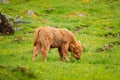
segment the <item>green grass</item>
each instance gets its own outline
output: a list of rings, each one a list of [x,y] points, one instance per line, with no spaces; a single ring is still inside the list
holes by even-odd
[[[27,21],[31,23],[23,24],[14,24],[14,27],[18,27],[23,29],[19,31],[15,31],[15,34],[11,36],[0,36],[0,80],[119,80],[120,78],[120,16],[120,1],[118,0],[108,0],[110,1],[104,0],[92,0],[89,2],[84,2],[81,0],[27,0],[9,0],[9,4],[7,5],[0,3],[0,11],[6,15],[10,15],[12,19],[11,18],[11,22],[15,16],[22,16],[24,21]],[[34,29],[39,26],[56,26],[60,28],[66,28],[73,32],[77,39],[78,40],[80,40],[85,49],[84,50],[81,60],[77,61],[77,60],[70,56],[70,61],[68,64],[65,60],[62,62],[59,61],[59,56],[57,50],[58,49],[51,49],[48,54],[47,58],[47,62],[42,62],[41,57],[41,55],[38,56],[36,62],[32,62],[33,42],[33,37]],[[110,44],[114,44],[114,47],[112,49],[103,51],[95,51],[101,47],[102,49],[104,45],[108,45]],[[28,16],[27,14],[27,10],[31,10],[35,12],[35,16]],[[79,16],[79,14],[83,14],[85,16]],[[54,9],[50,11],[46,10],[49,9]]]

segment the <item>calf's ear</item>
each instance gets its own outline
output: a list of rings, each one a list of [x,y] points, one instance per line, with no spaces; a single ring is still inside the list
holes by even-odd
[[[73,52],[75,50],[75,46],[72,44],[70,44],[70,48]]]

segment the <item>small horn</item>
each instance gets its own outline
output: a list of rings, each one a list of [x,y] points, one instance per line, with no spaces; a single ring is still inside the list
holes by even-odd
[[[81,41],[78,40],[78,43],[81,44]]]

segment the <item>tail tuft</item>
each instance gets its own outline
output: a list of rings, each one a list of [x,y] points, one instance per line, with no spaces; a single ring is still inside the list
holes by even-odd
[[[35,47],[38,41],[39,33],[40,29],[38,27],[36,30],[35,28],[34,37],[34,45]]]

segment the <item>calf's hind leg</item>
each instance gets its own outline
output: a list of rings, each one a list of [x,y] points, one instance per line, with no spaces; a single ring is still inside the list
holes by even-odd
[[[42,46],[41,50],[42,54],[42,60],[43,62],[47,61],[47,56],[49,48],[49,46],[45,47]]]
[[[32,61],[36,61],[36,58],[39,53],[41,48],[40,45],[39,46],[38,44],[34,46],[33,54]]]

